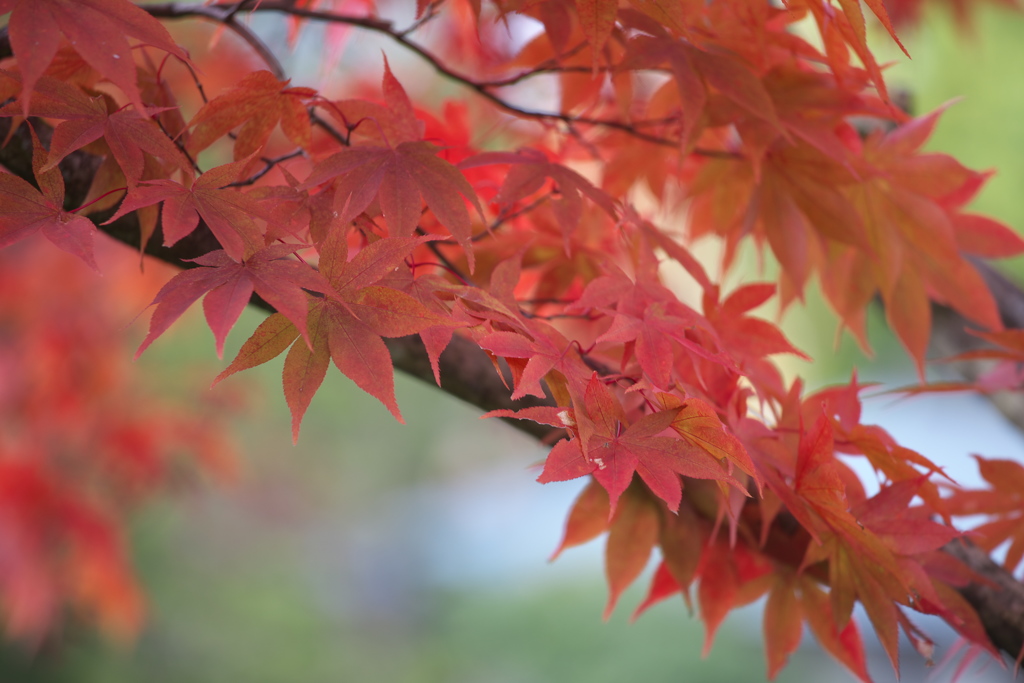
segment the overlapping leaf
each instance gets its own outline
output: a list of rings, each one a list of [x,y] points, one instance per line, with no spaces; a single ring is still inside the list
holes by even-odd
[[[23,107],[27,116],[35,83],[53,60],[63,35],[86,62],[120,88],[140,112],[144,110],[137,84],[134,57],[127,35],[186,61],[187,57],[160,22],[128,0],[78,0],[74,2],[59,0],[0,0],[0,15],[11,13],[8,24],[12,48],[20,66],[25,84]]]
[[[617,0],[575,0],[576,8],[581,26],[596,55],[605,44],[611,34],[614,27],[619,4]]]
[[[634,487],[622,494],[621,505],[614,507],[605,553],[606,576],[609,587],[609,599],[604,612],[605,619],[609,618],[621,594],[640,574],[647,564],[658,538],[659,530],[659,512],[653,501],[639,487]]]
[[[331,291],[331,287],[320,274],[303,263],[289,257],[305,245],[275,244],[258,251],[242,261],[236,261],[223,250],[214,251],[194,260],[200,267],[183,271],[177,275],[160,290],[152,303],[156,308],[151,319],[149,332],[137,351],[137,357],[197,300],[204,295],[204,312],[217,344],[218,355],[221,355],[226,336],[255,292],[284,315],[311,345],[313,340],[307,326],[308,296],[305,290],[323,293]]]
[[[692,445],[699,447],[718,460],[727,460],[757,481],[759,478],[754,464],[739,438],[727,432],[716,412],[708,403],[698,398],[689,398],[683,401],[669,394],[663,394],[658,397],[662,405],[666,410],[679,409],[671,424],[671,428]]]
[[[320,247],[320,275],[330,296],[308,301],[308,342],[295,342],[285,361],[283,377],[286,398],[293,415],[293,437],[297,439],[303,415],[325,376],[331,361],[361,388],[381,401],[397,419],[402,420],[395,398],[391,357],[381,337],[407,336],[436,325],[459,325],[436,314],[408,294],[376,283],[401,264],[406,256],[427,238],[389,238],[378,241],[364,248],[349,262],[344,235],[336,231]],[[302,328],[273,315],[260,326],[218,380],[276,357],[296,339]]]
[[[1024,466],[1014,460],[985,458],[975,455],[981,475],[988,485],[986,490],[970,490],[956,489],[946,502],[951,513],[957,516],[988,515],[990,519],[972,530],[972,540],[980,547],[989,552],[1009,542],[1003,564],[1009,570],[1014,571],[1024,558]]]
[[[161,214],[165,246],[171,246],[197,229],[201,217],[230,256],[238,260],[250,257],[263,248],[264,240],[256,220],[263,217],[264,213],[257,201],[230,185],[237,180],[250,160],[244,159],[211,169],[202,174],[187,186],[167,179],[145,181],[132,188],[109,223],[132,211],[163,201]]]
[[[458,168],[436,155],[440,148],[428,142],[420,140],[390,141],[386,139],[384,146],[368,145],[344,149],[317,163],[301,189],[307,189],[330,182],[334,195],[335,221],[345,225],[368,209],[373,201],[377,200],[391,236],[407,237],[413,234],[420,220],[424,202],[437,219],[463,247],[472,270],[475,255],[471,247],[472,223],[466,204],[467,200],[482,215],[483,211],[475,192]],[[387,68],[384,84],[390,102],[408,102],[400,85]]]
[[[60,171],[54,168],[45,169],[46,153],[33,131],[33,168],[40,190],[15,175],[0,170],[0,196],[3,208],[0,212],[0,248],[10,245],[40,230],[56,246],[79,257],[93,268],[97,268],[93,252],[93,235],[96,227],[86,218],[64,210],[65,186]]]
[[[516,377],[516,386],[512,395],[513,401],[529,394],[543,399],[546,395],[540,383],[549,372],[556,370],[566,377],[572,378],[588,374],[586,366],[582,363],[571,342],[552,326],[539,322],[532,322],[529,328],[534,335],[532,340],[521,334],[503,331],[493,332],[478,339],[477,343],[483,348],[500,357],[522,359],[525,365]]]
[[[78,88],[48,76],[43,76],[37,81],[34,100],[28,108],[31,115],[62,119],[54,128],[45,170],[53,168],[69,154],[101,138],[104,140],[128,181],[133,185],[141,179],[145,165],[144,152],[168,162],[171,172],[178,169],[191,173],[191,162],[153,120],[144,115],[154,115],[166,110],[161,108],[148,108],[141,113],[133,109],[121,109],[111,113],[110,99],[102,95],[89,96]],[[0,110],[0,115],[10,116],[23,110],[16,101]]]
[[[920,152],[941,111],[905,123],[887,134],[875,133],[864,142],[832,137],[841,145],[828,145],[822,129],[788,142],[778,137],[767,149],[762,163],[751,160],[749,169],[735,169],[734,162],[712,161],[703,166],[691,189],[695,199],[695,222],[698,235],[713,230],[726,237],[730,255],[753,224],[756,238],[769,245],[782,267],[780,280],[784,304],[801,295],[812,273],[819,271],[825,293],[847,327],[865,344],[864,310],[873,297],[880,294],[891,326],[921,368],[931,325],[930,300],[944,302],[987,329],[999,329],[1000,323],[993,300],[979,274],[964,257],[960,246],[993,255],[1012,255],[1024,245],[999,223],[982,221],[960,213],[962,207],[981,187],[988,175],[971,171],[946,155]]]
[[[238,161],[262,150],[275,127],[279,124],[285,135],[297,146],[307,150],[311,144],[311,128],[305,102],[317,95],[314,89],[302,87],[288,87],[289,81],[280,81],[268,71],[257,71],[247,75],[233,88],[205,104],[187,124],[192,130],[188,143],[189,152],[196,153],[206,148],[236,128],[242,126],[234,143],[234,159]]]
[[[566,252],[570,253],[572,249],[571,235],[576,229],[584,213],[583,199],[584,195],[609,215],[614,216],[616,212],[615,201],[607,194],[577,172],[561,164],[552,162],[540,151],[533,149],[525,149],[515,153],[484,152],[464,160],[458,166],[465,169],[492,164],[510,164],[511,167],[494,199],[498,204],[508,208],[540,191],[550,179],[554,191],[550,200],[556,219],[562,231]]]
[[[441,223],[463,246],[472,265],[474,258],[470,243],[472,224],[464,199],[470,201],[482,214],[482,210],[472,188],[456,167],[435,155],[439,148],[429,142],[404,142],[395,147],[355,147],[338,152],[316,165],[302,187],[310,188],[332,180],[337,223],[345,224],[350,222],[366,210],[374,200],[378,200],[391,237],[407,237],[415,233],[425,203]]]
[[[610,391],[598,378],[593,377],[587,385],[583,406],[577,406],[574,412],[579,438],[560,442],[551,453],[539,480],[543,482],[570,479],[590,473],[607,490],[613,514],[618,499],[632,482],[634,473],[638,473],[646,485],[673,510],[678,509],[682,493],[680,475],[698,479],[712,479],[740,486],[707,451],[683,439],[659,435],[668,430],[680,411],[676,409],[665,410],[642,417],[632,424],[627,424],[621,407]]]

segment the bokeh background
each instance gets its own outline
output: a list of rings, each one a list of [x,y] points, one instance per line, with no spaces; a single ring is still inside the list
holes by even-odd
[[[242,457],[240,477],[230,486],[195,482],[141,510],[130,529],[134,561],[148,596],[148,623],[134,644],[113,643],[73,620],[41,648],[0,645],[0,680],[30,683],[362,682],[375,683],[600,683],[625,680],[706,682],[763,679],[764,671],[759,605],[731,614],[708,657],[702,658],[703,628],[680,598],[658,605],[633,624],[628,617],[647,587],[643,578],[631,589],[608,624],[601,621],[604,599],[602,541],[568,551],[553,564],[547,562],[580,481],[542,486],[533,482],[544,451],[528,438],[427,386],[398,377],[397,394],[407,425],[398,425],[381,405],[333,371],[309,408],[298,445],[291,445],[288,413],[280,391],[281,359],[225,382],[246,404],[233,424]],[[909,62],[877,35],[881,53],[893,59],[889,82],[908,91],[918,114],[962,96],[945,114],[929,148],[950,152],[972,167],[1000,169],[974,206],[1018,228],[1024,227],[1024,76],[1024,16],[984,7],[967,33],[942,12],[929,12],[922,27],[902,35],[914,59]],[[1024,441],[980,398],[952,395],[898,401],[890,395],[870,399],[865,420],[882,424],[906,445],[921,451],[966,485],[978,482],[969,453],[1024,458]],[[815,295],[806,309],[787,312],[785,326],[792,339],[818,362],[786,366],[814,387],[847,379],[855,366],[861,379],[897,386],[914,382],[913,369],[876,312],[870,323],[875,356],[869,359],[847,337],[834,344],[835,319]],[[221,367],[197,307],[136,363],[152,387],[183,392],[212,378]],[[847,681],[853,679],[806,637],[780,681]],[[915,652],[906,651],[903,680],[947,680],[953,669],[928,675]],[[249,310],[230,339],[224,358],[230,358],[262,317]],[[870,667],[880,682],[894,679],[888,661],[876,646]],[[920,621],[940,644],[939,658],[954,637],[938,623]],[[964,680],[1006,680],[1010,675],[994,664]],[[342,58],[370,50],[353,39]],[[317,55],[312,33],[299,51]],[[257,26],[274,41],[279,26]],[[127,330],[138,339],[144,332],[141,320]],[[751,258],[747,279],[757,278],[756,260]],[[1024,277],[1020,262],[1007,266]]]

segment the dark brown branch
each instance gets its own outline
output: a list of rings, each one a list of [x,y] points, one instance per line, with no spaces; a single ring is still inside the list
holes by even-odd
[[[228,185],[228,187],[239,187],[250,186],[265,176],[279,164],[291,159],[296,158],[304,154],[303,150],[298,149],[274,158],[260,157],[264,164],[264,168],[247,178]]]
[[[1015,658],[1024,646],[1024,586],[1002,567],[993,561],[986,552],[966,540],[956,540],[945,546],[944,550],[970,567],[987,583],[971,583],[958,590],[978,613],[991,640],[996,647]]]
[[[936,358],[946,358],[970,350],[988,347],[983,340],[971,334],[966,329],[977,327],[952,309],[944,306],[934,305],[933,310],[933,328],[931,342],[931,353]],[[1003,323],[1007,329],[1024,329],[1024,291],[986,262],[975,260],[974,264],[993,294]],[[991,393],[988,397],[1004,416],[1024,433],[1024,391]],[[993,367],[994,361],[972,360],[958,362],[952,366],[969,381],[975,381]]]

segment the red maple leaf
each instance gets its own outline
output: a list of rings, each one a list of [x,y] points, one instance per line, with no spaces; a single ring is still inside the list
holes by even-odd
[[[421,140],[392,141],[385,138],[383,146],[371,145],[352,147],[335,153],[317,164],[300,189],[307,189],[330,182],[334,197],[335,221],[345,225],[368,209],[377,198],[391,236],[404,237],[412,235],[420,221],[424,201],[437,219],[464,248],[472,271],[475,251],[471,248],[472,224],[464,199],[470,202],[482,217],[483,210],[471,185],[457,168],[437,155],[440,147]],[[386,65],[384,87],[390,102],[396,102],[403,120],[411,118],[411,107],[403,90]],[[372,122],[360,124],[373,126]]]
[[[324,293],[331,291],[331,287],[320,274],[303,263],[288,257],[306,245],[275,244],[258,251],[242,261],[236,261],[223,250],[216,250],[194,260],[201,267],[183,271],[170,280],[158,293],[151,304],[157,307],[151,319],[149,332],[136,353],[136,358],[199,298],[205,295],[204,313],[216,340],[218,355],[222,355],[226,336],[255,292],[284,315],[311,344],[306,322],[308,307],[306,290]]]
[[[700,134],[706,108],[713,93],[719,93],[744,110],[745,114],[766,124],[779,134],[782,130],[774,104],[762,81],[739,56],[723,50],[700,49],[688,41],[680,41],[660,27],[655,35],[638,35],[628,42],[625,63],[633,68],[656,68],[664,64],[668,66],[679,94],[682,111],[683,143],[690,146]]]
[[[253,218],[263,218],[264,212],[257,201],[231,185],[244,170],[251,159],[247,158],[208,170],[186,186],[171,180],[163,179],[144,181],[131,189],[116,213],[106,223],[111,223],[126,214],[163,201],[161,216],[166,247],[172,245],[195,230],[202,218],[229,255],[236,259],[248,258],[264,247],[264,238]]]
[[[383,104],[360,99],[352,99],[329,102],[324,106],[329,114],[343,125],[356,138],[374,144],[395,146],[402,142],[418,141],[424,138],[425,127],[423,122],[419,121],[413,104],[401,84],[393,74],[385,56],[382,89],[384,100]]]
[[[601,51],[611,34],[614,27],[618,10],[618,0],[575,0],[576,7],[580,25],[590,44],[594,55],[595,64]]]
[[[102,138],[113,155],[129,183],[133,185],[142,178],[145,161],[143,152],[171,163],[172,167],[191,172],[191,162],[153,120],[132,109],[112,110],[114,106],[109,97],[101,95],[90,97],[78,88],[48,76],[42,76],[37,83],[35,96],[29,108],[29,115],[62,120],[55,126],[50,144],[49,156],[43,170],[52,169],[69,154],[93,142]],[[9,116],[22,111],[17,102],[0,109],[0,115]],[[150,115],[158,114],[170,108],[146,108],[143,113]]]
[[[187,56],[174,42],[164,26],[148,13],[127,0],[77,0],[71,3],[60,0],[0,0],[0,15],[11,13],[8,25],[13,52],[18,61],[24,81],[23,110],[27,117],[32,93],[36,82],[50,64],[57,52],[62,34],[87,63],[120,88],[140,112],[144,110],[136,80],[136,69],[132,49],[125,36],[131,36],[146,44],[165,51],[187,62]]]
[[[616,203],[611,197],[577,172],[561,164],[550,161],[544,153],[538,150],[527,148],[516,153],[486,152],[475,155],[460,162],[459,168],[465,169],[494,164],[511,164],[510,169],[493,201],[507,209],[545,188],[551,182],[550,205],[562,232],[566,253],[571,253],[572,241],[571,236],[579,224],[584,212],[583,196],[587,197],[610,216],[616,216]]]
[[[578,438],[560,441],[550,453],[538,482],[563,481],[590,473],[608,492],[612,513],[620,496],[632,482],[634,473],[638,473],[651,490],[673,510],[678,510],[682,491],[680,475],[698,479],[713,479],[742,487],[706,449],[691,444],[688,440],[661,435],[671,427],[680,410],[670,409],[647,415],[629,425],[617,399],[595,374],[587,386],[582,406],[577,406],[572,415]]]
[[[349,262],[344,234],[339,230],[331,234],[320,247],[320,274],[329,284],[331,295],[308,302],[308,343],[295,342],[286,358],[283,375],[285,397],[292,412],[293,438],[297,439],[303,415],[325,376],[331,361],[361,388],[381,401],[398,420],[403,421],[394,396],[393,363],[382,337],[406,336],[440,324],[458,325],[443,318],[406,293],[375,284],[402,263],[410,251],[430,238],[389,238],[380,240],[364,248]],[[301,329],[274,315],[262,324],[243,346],[238,355],[216,381],[274,358],[296,339]]]
[[[471,270],[474,258],[470,242],[472,227],[469,213],[462,198],[471,201],[482,216],[482,209],[472,188],[456,167],[436,155],[438,147],[428,142],[403,142],[394,147],[355,147],[338,152],[317,164],[300,189],[307,189],[333,180],[334,204],[337,215],[335,220],[344,225],[368,209],[374,199],[378,200],[391,236],[402,237],[412,235],[420,221],[424,201],[442,225],[464,246]]]
[[[90,220],[63,209],[65,189],[63,178],[57,168],[44,169],[46,152],[33,132],[33,168],[40,190],[18,177],[0,169],[0,197],[3,209],[0,213],[0,249],[39,231],[58,247],[81,258],[94,269],[98,269],[93,254],[93,235],[96,227]]]
[[[588,375],[589,371],[575,351],[574,345],[552,326],[539,321],[530,321],[529,330],[535,339],[514,332],[500,331],[492,332],[477,339],[478,344],[495,355],[508,359],[521,359],[523,364],[516,374],[516,386],[512,395],[513,401],[529,394],[542,398],[546,395],[540,383],[549,372],[556,369],[569,379]]]

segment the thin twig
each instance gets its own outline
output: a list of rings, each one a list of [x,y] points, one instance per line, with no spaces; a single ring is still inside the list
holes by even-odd
[[[550,191],[531,202],[513,211],[506,212],[502,211],[499,214],[487,229],[479,234],[472,237],[470,242],[476,242],[481,241],[491,236],[494,231],[498,229],[505,223],[515,218],[525,214],[537,208],[553,195]]]
[[[350,141],[348,136],[343,135],[329,123],[317,115],[315,110],[310,110],[309,115],[311,122],[319,127],[340,144],[347,147],[350,146]]]
[[[174,4],[141,6],[153,16],[168,19],[200,17],[222,24],[233,31],[255,51],[279,80],[287,80],[286,72],[274,53],[249,27],[237,21],[236,16],[239,12],[252,12],[257,10],[260,6],[247,7],[249,0],[243,0],[229,5],[220,4],[214,5],[189,5],[185,6]]]
[[[429,241],[427,246],[444,266],[447,269],[466,284],[475,286],[472,280],[466,275],[455,265],[447,257],[440,249],[436,241]],[[426,236],[430,234],[417,226],[416,233],[422,236]]]
[[[264,168],[248,178],[244,180],[237,181],[229,184],[224,187],[242,187],[252,185],[267,174],[276,166],[281,163],[304,154],[303,149],[298,149],[284,155],[274,158],[259,157],[265,164]]]
[[[482,87],[493,88],[498,88],[511,86],[538,75],[561,73],[579,73],[592,74],[596,70],[591,66],[561,66],[560,60],[574,56],[590,43],[581,40],[576,46],[554,58],[545,61],[531,69],[514,76],[505,78],[478,82]],[[597,72],[607,72],[613,70],[611,66],[598,66]]]
[[[363,17],[297,7],[279,2],[263,2],[257,5],[239,10],[249,12],[279,12],[302,18],[351,25],[388,36],[395,42],[411,51],[433,67],[440,75],[473,91],[496,106],[520,118],[556,121],[569,125],[579,124],[621,131],[637,139],[661,146],[680,148],[683,141],[643,132],[641,128],[676,123],[679,117],[669,117],[631,122],[523,108],[513,104],[491,91],[491,87],[453,70],[427,49],[409,39],[405,32],[395,30],[391,22],[370,17]],[[196,16],[222,21],[224,5],[197,6],[172,4],[142,6],[153,16],[171,19],[186,18]],[[692,154],[714,158],[737,159],[743,156],[735,152],[701,148],[694,148]]]

